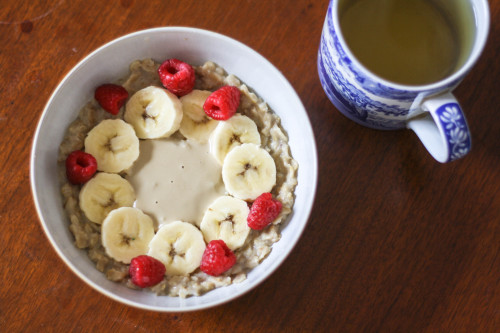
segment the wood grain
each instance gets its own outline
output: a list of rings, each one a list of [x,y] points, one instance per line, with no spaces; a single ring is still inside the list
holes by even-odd
[[[500,1],[490,1],[491,29],[487,46],[476,66],[454,93],[466,111],[473,138],[473,150],[465,159],[444,165],[435,162],[410,131],[382,132],[361,127],[342,116],[328,100],[320,85],[316,68],[316,55],[328,1],[311,0],[159,1],[112,0],[38,1],[3,0],[0,12],[0,185],[0,245],[0,332],[74,332],[121,331],[149,332],[176,331],[269,332],[273,331],[402,332],[499,332],[500,325],[500,92]],[[122,305],[94,291],[72,273],[54,251],[43,232],[34,208],[29,181],[30,148],[37,123],[45,104],[60,80],[83,57],[101,45],[126,33],[157,26],[191,26],[215,31],[237,39],[258,51],[281,70],[298,92],[307,110],[315,132],[319,156],[319,184],[314,209],[305,233],[285,263],[264,283],[239,299],[212,309],[188,313],[167,314],[144,311]]]

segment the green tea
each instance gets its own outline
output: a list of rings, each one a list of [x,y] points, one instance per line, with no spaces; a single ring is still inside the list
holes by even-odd
[[[420,85],[432,83],[444,78],[451,74],[463,64],[469,55],[473,38],[475,31],[474,14],[469,0],[339,0],[339,13],[341,32],[349,48],[356,58],[368,69],[375,74],[387,80],[401,84],[412,85]]]

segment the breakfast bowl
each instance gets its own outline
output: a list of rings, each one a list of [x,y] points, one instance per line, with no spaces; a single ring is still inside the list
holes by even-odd
[[[198,310],[215,306],[237,298],[261,283],[281,265],[297,243],[306,226],[313,205],[317,182],[317,156],[314,135],[305,109],[294,89],[279,70],[254,50],[235,40],[217,33],[199,29],[183,27],[163,27],[139,31],[116,39],[95,50],[76,65],[62,80],[49,99],[41,116],[34,138],[31,155],[30,175],[32,192],[39,219],[48,239],[60,257],[75,274],[94,289],[119,302],[142,309],[165,312],[180,312]],[[135,60],[149,58],[161,61],[170,58],[176,58],[198,67],[207,61],[214,62],[246,84],[278,115],[288,136],[291,154],[298,164],[296,173],[297,185],[294,191],[295,200],[292,211],[281,225],[281,239],[273,244],[271,252],[260,264],[250,270],[244,280],[209,291],[199,296],[182,297],[160,296],[148,291],[129,288],[123,284],[110,281],[96,267],[85,251],[75,247],[75,239],[69,228],[69,221],[63,207],[57,164],[59,147],[68,127],[75,119],[81,107],[94,96],[95,87],[104,82],[112,82],[127,75],[130,63]]]

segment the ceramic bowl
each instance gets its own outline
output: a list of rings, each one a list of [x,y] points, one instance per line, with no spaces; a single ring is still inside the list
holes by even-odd
[[[175,312],[198,310],[221,304],[236,298],[254,288],[276,270],[292,250],[305,228],[313,205],[317,181],[317,155],[313,132],[305,109],[294,89],[278,69],[256,52],[238,41],[214,32],[186,27],[162,27],[132,33],[110,42],[91,53],[75,66],[64,78],[55,90],[46,105],[35,133],[31,156],[31,186],[38,215],[46,235],[58,254],[73,272],[93,288],[115,300],[131,306],[154,311]],[[298,185],[295,192],[296,199],[292,213],[283,227],[281,240],[273,245],[270,255],[258,266],[249,272],[245,281],[216,289],[198,297],[181,298],[161,296],[142,290],[134,290],[108,280],[95,268],[85,251],[75,248],[73,237],[68,228],[68,220],[63,209],[57,172],[58,147],[69,124],[75,119],[80,108],[93,97],[94,88],[103,82],[113,81],[128,74],[128,66],[134,60],[148,57],[161,61],[168,58],[177,58],[195,65],[200,65],[210,59],[221,66],[229,73],[234,74],[256,91],[281,118],[283,126],[288,133],[292,155],[298,162]]]

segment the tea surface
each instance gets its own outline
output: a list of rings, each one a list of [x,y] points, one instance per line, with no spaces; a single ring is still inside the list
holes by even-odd
[[[349,2],[345,1],[340,9],[340,24],[342,32],[348,46],[358,60],[372,72],[383,78],[397,83],[411,85],[421,85],[435,82],[451,74],[458,66],[459,59],[463,58],[462,52],[466,52],[460,31],[457,27],[462,23],[452,21],[460,19],[460,15],[449,15],[449,7],[446,13],[432,0],[356,0]],[[464,8],[457,8],[456,13],[462,12]]]

